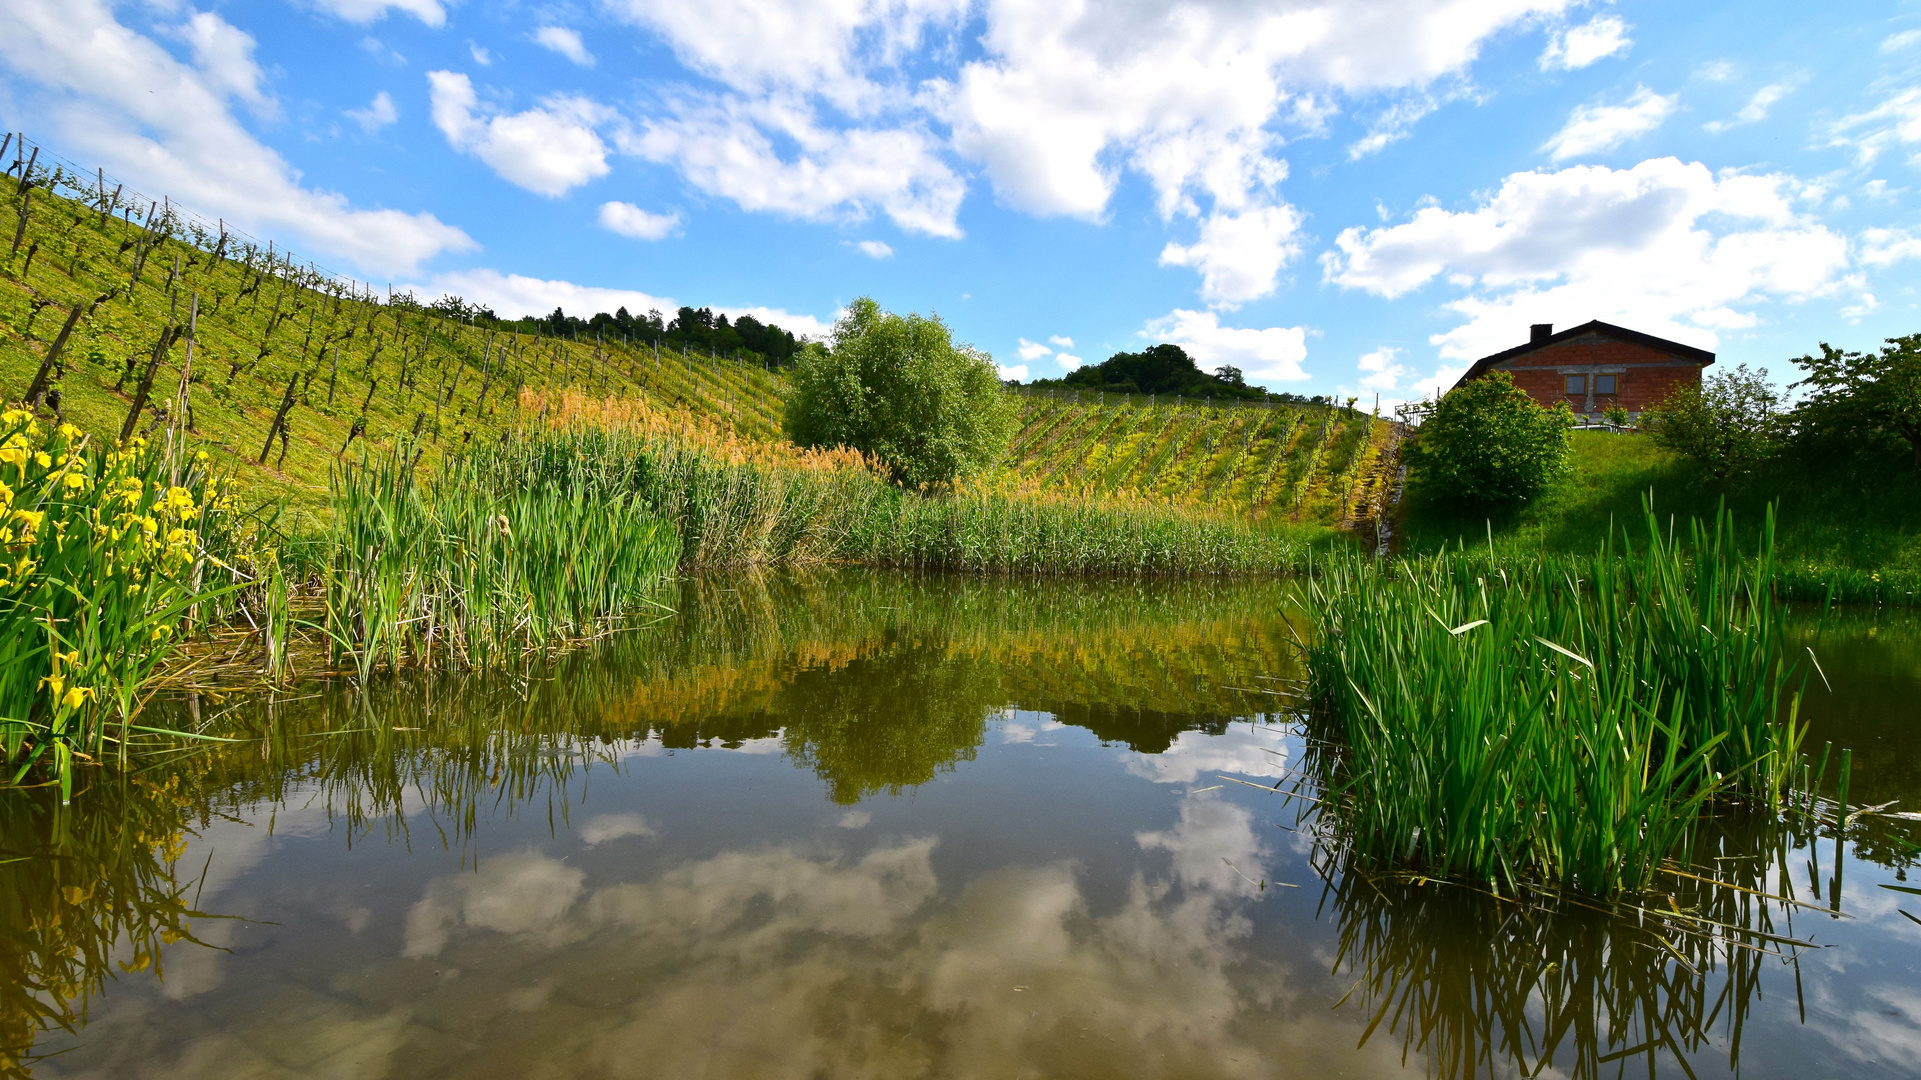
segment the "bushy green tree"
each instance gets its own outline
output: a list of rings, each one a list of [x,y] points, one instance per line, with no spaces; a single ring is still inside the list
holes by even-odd
[[[902,484],[918,487],[942,486],[992,465],[1004,450],[1016,420],[1015,405],[1003,387],[991,358],[968,345],[956,345],[947,326],[938,317],[887,313],[870,297],[855,300],[834,328],[829,347],[805,349],[797,362],[785,416],[787,436],[800,445],[816,447],[847,446],[879,458]]]
[[[1642,415],[1641,427],[1659,444],[1700,462],[1718,479],[1725,481],[1745,474],[1775,449],[1782,433],[1781,397],[1763,372],[1751,370],[1745,364],[1707,376],[1700,385],[1680,386]]]
[[[1847,352],[1821,343],[1821,357],[1804,356],[1797,362],[1809,375],[1797,385],[1811,387],[1813,391],[1794,416],[1800,431],[1812,435],[1829,435],[1856,443],[1866,440],[1898,438],[1906,443],[1917,469],[1921,469],[1921,334],[1887,339],[1879,353]]]
[[[1566,470],[1573,414],[1563,402],[1546,409],[1535,402],[1503,371],[1494,371],[1453,390],[1429,408],[1405,455],[1411,485],[1426,499],[1482,510],[1500,509],[1527,501]]]

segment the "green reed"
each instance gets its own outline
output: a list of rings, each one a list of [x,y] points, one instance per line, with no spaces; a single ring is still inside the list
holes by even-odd
[[[1382,565],[1355,558],[1329,562],[1307,586],[1316,629],[1306,649],[1316,770],[1325,783],[1336,843],[1365,863],[1501,885],[1544,882],[1602,895],[1646,888],[1659,863],[1689,842],[1710,802],[1773,810],[1785,808],[1802,732],[1795,722],[1797,666],[1784,654],[1784,611],[1771,592],[1773,519],[1764,527],[1758,559],[1742,558],[1725,515],[1709,527],[1695,521],[1684,544],[1665,534],[1649,510],[1641,542],[1608,543],[1583,580],[1547,561],[1434,557]]]
[[[531,477],[512,478],[459,462],[433,481],[421,481],[405,448],[334,472],[331,523],[321,545],[324,610],[321,627],[333,645],[335,663],[349,662],[363,679],[377,668],[398,669],[406,665],[493,666],[525,651],[597,636],[614,621],[650,607],[649,595],[673,567],[679,544],[673,529],[631,496],[602,496]]]
[[[842,563],[969,571],[1052,573],[1201,573],[1280,572],[1302,563],[1306,546],[1289,533],[1197,507],[1125,505],[1039,494],[969,490],[930,494],[903,490],[860,468],[814,467],[751,459],[680,439],[586,428],[524,435],[476,452],[465,467],[494,485],[520,479],[599,499],[637,499],[680,533],[680,563],[687,568]]]

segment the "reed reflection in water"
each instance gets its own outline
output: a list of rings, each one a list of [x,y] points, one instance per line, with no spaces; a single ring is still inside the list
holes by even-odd
[[[1842,948],[1805,953],[1801,970],[1742,948],[1707,956],[1655,919],[1633,925],[1581,909],[1529,912],[1467,892],[1328,871],[1278,795],[1261,792],[1309,760],[1263,689],[1293,672],[1279,587],[1242,583],[1046,584],[837,574],[683,583],[676,618],[520,676],[309,688],[274,703],[200,701],[202,719],[247,741],[145,763],[130,779],[96,783],[59,818],[41,792],[10,795],[1,869],[5,963],[24,980],[70,988],[71,1037],[29,992],[3,998],[10,1048],[68,1052],[33,1066],[34,1075],[1248,1076],[1562,1074],[1773,1072],[1818,1070],[1846,1041],[1854,1073],[1895,1075],[1915,981],[1892,874],[1854,848],[1839,899],[1854,921],[1806,912],[1766,925],[1677,880],[1678,906]],[[1851,840],[1897,832],[1899,823],[1861,821]],[[1823,887],[1834,875],[1831,836],[1817,842]],[[1769,888],[1761,862],[1728,878]],[[1733,834],[1714,854],[1743,855]]]

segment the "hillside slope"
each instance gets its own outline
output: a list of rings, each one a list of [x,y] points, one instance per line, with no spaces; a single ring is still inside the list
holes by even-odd
[[[0,245],[0,398],[24,400],[42,373],[42,405],[97,438],[177,435],[234,463],[241,488],[313,502],[324,492],[330,464],[350,449],[416,442],[426,465],[475,439],[492,439],[526,419],[522,391],[576,390],[599,396],[641,395],[723,421],[750,438],[777,434],[782,378],[753,357],[715,358],[622,341],[564,340],[543,334],[530,322],[477,324],[411,301],[372,296],[356,283],[328,276],[268,244],[264,249],[168,205],[128,193],[100,176],[80,176],[41,157],[23,184],[24,163],[0,183]],[[64,329],[67,337],[52,365],[45,364]]]

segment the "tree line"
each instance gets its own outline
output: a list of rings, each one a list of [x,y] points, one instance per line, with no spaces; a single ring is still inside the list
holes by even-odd
[[[1121,351],[1099,364],[1083,366],[1061,378],[1033,380],[1028,386],[1107,393],[1273,401],[1291,404],[1328,404],[1333,400],[1324,396],[1309,398],[1290,393],[1270,393],[1265,387],[1246,384],[1243,371],[1231,365],[1218,366],[1212,373],[1201,370],[1195,360],[1178,345],[1163,342],[1137,353]]]
[[[754,355],[773,367],[790,365],[804,342],[794,334],[775,324],[763,322],[748,314],[733,320],[708,308],[679,307],[671,319],[655,308],[636,316],[623,306],[612,313],[601,312],[585,318],[566,313],[560,305],[544,317],[502,320],[489,308],[449,294],[423,307],[437,314],[489,328],[575,340],[596,340],[654,344],[690,352],[710,352],[716,356]],[[396,294],[389,302],[404,306],[422,307],[410,293]]]

